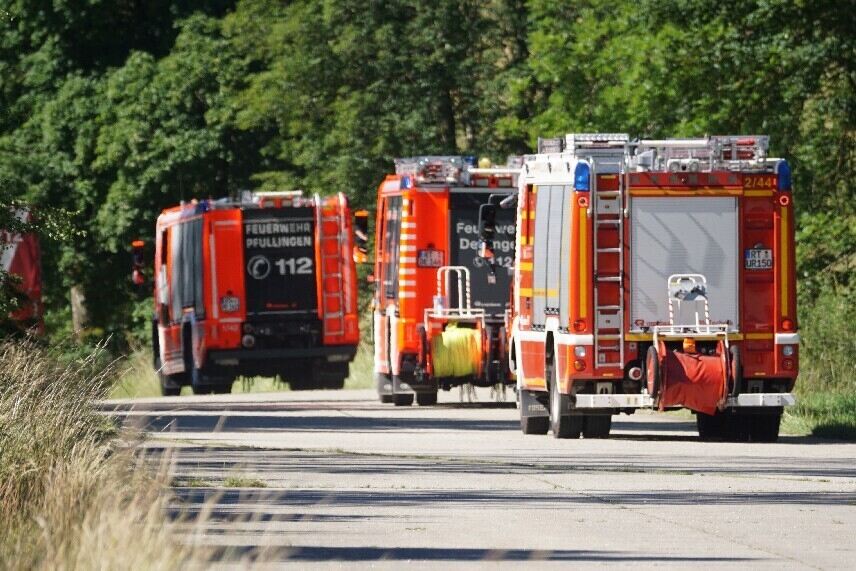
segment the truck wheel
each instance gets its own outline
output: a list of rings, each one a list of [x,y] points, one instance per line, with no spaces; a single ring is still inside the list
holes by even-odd
[[[162,367],[161,361],[159,355],[154,356],[154,366],[160,385],[162,396],[179,396],[181,391],[181,375],[169,375],[165,374],[161,371]]]
[[[295,391],[302,391],[311,390],[316,388],[309,379],[302,377],[296,378],[289,378],[288,382],[290,390]]]
[[[734,442],[748,442],[750,439],[750,430],[753,419],[750,415],[738,413],[724,415],[724,436],[727,441]]]
[[[581,430],[583,429],[583,418],[580,416],[573,416],[569,414],[563,414],[565,408],[562,406],[563,396],[559,391],[558,368],[551,364],[548,368],[548,378],[550,378],[550,414],[549,418],[550,426],[554,438],[560,439],[579,438]]]
[[[414,393],[401,393],[399,394],[393,394],[393,404],[396,406],[412,406],[414,399]]]
[[[437,404],[438,398],[438,392],[430,392],[426,393],[416,393],[416,401],[419,406],[432,406]]]
[[[162,396],[180,396],[181,390],[181,386],[170,379],[169,375],[158,374],[160,382]]]
[[[589,439],[597,439],[608,438],[611,428],[611,415],[592,415],[584,417],[582,431],[583,437]]]
[[[771,414],[759,414],[748,418],[749,424],[749,433],[752,441],[770,443],[777,441],[779,434],[781,419],[781,411]]]
[[[661,385],[661,373],[658,353],[656,347],[652,346],[648,348],[646,359],[646,366],[645,368],[648,393],[656,402]]]
[[[725,415],[721,414],[709,415],[698,412],[696,415],[697,430],[701,441],[712,441],[725,439]]]
[[[520,421],[521,431],[527,435],[546,435],[550,427],[550,421],[549,417],[542,416],[532,417],[527,417],[521,416]]]
[[[380,402],[386,404],[391,404],[393,401],[393,396],[391,392],[392,388],[392,383],[391,376],[383,373],[375,373],[376,387]]]
[[[331,390],[340,390],[344,388],[345,379],[347,378],[349,370],[348,364],[327,364],[320,372],[320,379],[319,388]]]
[[[729,386],[729,394],[737,394],[742,388],[742,379],[743,375],[742,360],[740,349],[740,347],[736,345],[732,345],[730,348],[730,358],[731,368],[730,375],[733,383]]]
[[[212,380],[211,389],[212,394],[230,394],[232,391],[232,387],[234,380],[227,378]]]

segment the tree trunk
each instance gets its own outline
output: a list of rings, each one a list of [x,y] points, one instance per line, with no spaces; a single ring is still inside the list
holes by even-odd
[[[82,286],[73,286],[70,290],[70,295],[72,314],[72,322],[74,335],[77,340],[81,339],[85,331],[90,326],[90,318],[86,303],[86,297]]]

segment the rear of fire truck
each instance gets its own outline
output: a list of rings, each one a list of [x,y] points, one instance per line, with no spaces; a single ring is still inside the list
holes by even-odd
[[[736,136],[630,142],[625,134],[573,135],[539,142],[539,154],[527,157],[518,200],[519,225],[511,363],[518,376],[522,430],[530,434],[551,431],[557,437],[605,437],[610,433],[611,415],[646,407],[662,410],[685,407],[695,412],[702,439],[776,440],[783,407],[794,404],[792,390],[797,376],[798,336],[796,329],[793,206],[788,162],[767,156],[767,136]]]
[[[301,191],[247,194],[242,201],[202,201],[167,210],[158,218],[155,269],[155,291],[156,313],[154,327],[155,364],[165,394],[178,394],[182,385],[190,384],[196,392],[228,392],[237,376],[277,376],[297,390],[342,388],[359,339],[355,267],[351,258],[350,212],[345,196],[303,198]]]
[[[496,256],[490,264],[479,254],[478,223],[480,206],[514,193],[519,165],[495,167],[485,160],[478,168],[471,157],[426,156],[396,160],[396,173],[388,176],[379,187],[376,224],[375,294],[373,300],[373,329],[375,348],[375,374],[380,401],[408,407],[415,398],[420,405],[436,404],[438,391],[466,384],[488,386],[511,383],[505,347],[513,257],[514,211],[507,211],[498,218],[496,230]]]

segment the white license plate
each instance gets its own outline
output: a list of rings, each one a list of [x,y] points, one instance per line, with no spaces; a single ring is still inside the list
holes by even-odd
[[[418,267],[436,268],[443,265],[443,251],[430,249],[418,251],[417,263]]]
[[[745,269],[750,270],[762,270],[771,269],[773,266],[773,257],[771,249],[756,249],[745,249],[744,264]]]

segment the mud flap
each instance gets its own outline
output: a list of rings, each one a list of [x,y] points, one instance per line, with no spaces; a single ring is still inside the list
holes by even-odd
[[[547,408],[546,403],[549,395],[545,392],[539,392],[524,390],[520,390],[520,416],[528,418],[531,417],[549,417],[549,412]]]

